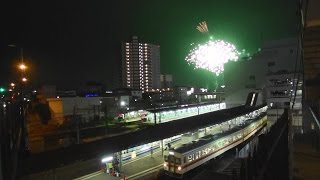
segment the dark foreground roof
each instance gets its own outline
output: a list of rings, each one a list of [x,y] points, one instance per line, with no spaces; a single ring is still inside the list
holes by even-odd
[[[214,135],[208,135],[201,138],[197,141],[194,141],[190,143],[186,144],[176,148],[174,151],[182,154],[187,152],[193,149],[195,149],[204,145],[212,142],[216,140],[231,134],[245,128],[245,127],[250,125],[252,122],[260,120],[262,117],[266,115],[266,113],[263,113],[263,114],[259,116],[254,119],[248,120],[244,123],[231,129],[227,131],[218,133]]]
[[[51,151],[31,155],[26,159],[22,161],[20,174],[25,175],[59,167],[65,165],[74,163],[78,161],[101,158],[106,155],[131,147],[148,143],[170,137],[202,128],[229,120],[237,116],[242,115],[262,107],[262,105],[257,107],[249,107],[241,106],[229,109],[226,109],[209,113],[199,115],[156,125],[152,127],[138,131],[118,136],[99,140],[89,143],[76,145]]]

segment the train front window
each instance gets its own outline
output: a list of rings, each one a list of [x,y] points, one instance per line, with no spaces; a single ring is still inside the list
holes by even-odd
[[[171,155],[169,155],[168,158],[168,162],[173,163],[175,162],[175,157]]]
[[[181,159],[180,158],[176,158],[175,164],[176,163],[177,164],[181,164]]]
[[[164,155],[164,161],[168,161],[168,156]]]

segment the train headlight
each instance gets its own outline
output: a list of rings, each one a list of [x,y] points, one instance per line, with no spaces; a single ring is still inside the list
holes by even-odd
[[[163,165],[165,168],[167,166],[167,162],[166,161]]]
[[[178,171],[181,171],[181,166],[178,166],[177,170],[178,168]]]

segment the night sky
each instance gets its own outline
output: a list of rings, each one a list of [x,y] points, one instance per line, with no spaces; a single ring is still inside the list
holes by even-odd
[[[160,45],[161,53],[161,72],[165,74],[172,74],[176,85],[193,85],[205,87],[212,82],[213,75],[203,70],[195,70],[183,60],[191,48],[190,43],[196,43],[206,40],[207,36],[200,33],[195,29],[197,24],[202,21],[207,21],[210,33],[216,38],[221,38],[235,44],[239,50],[244,49],[252,53],[259,48],[263,40],[291,37],[297,34],[297,28],[296,3],[291,0],[228,0],[224,1],[212,0],[171,0],[153,1],[149,0],[85,1],[66,1],[12,1],[0,4],[0,85],[11,82],[17,75],[15,64],[18,62],[19,53],[18,49],[6,46],[12,43],[23,48],[26,61],[31,66],[27,73],[30,77],[30,83],[36,86],[42,84],[53,84],[62,89],[75,89],[84,85],[89,81],[98,81],[110,88],[114,88],[114,80],[120,72],[115,68],[121,57],[120,49],[121,41],[128,39],[132,35],[137,35],[144,41]]]

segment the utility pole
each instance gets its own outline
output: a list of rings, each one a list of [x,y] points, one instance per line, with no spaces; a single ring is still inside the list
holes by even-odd
[[[119,154],[119,172],[122,172],[122,151],[120,151]]]
[[[154,125],[156,125],[156,108],[154,103],[153,107],[154,105]]]
[[[162,156],[163,156],[164,151],[163,148],[164,150],[163,146],[164,144],[163,143],[163,138],[161,141],[161,148]]]
[[[93,118],[95,118],[96,114],[95,104],[94,106],[93,104]]]
[[[79,131],[79,125],[78,118],[76,116],[76,106],[74,106],[74,110],[73,115],[74,113],[73,117],[74,115],[74,119],[76,122],[77,136],[77,144],[81,143],[80,142]]]
[[[108,130],[108,115],[107,102],[105,105],[105,133],[107,136]]]

